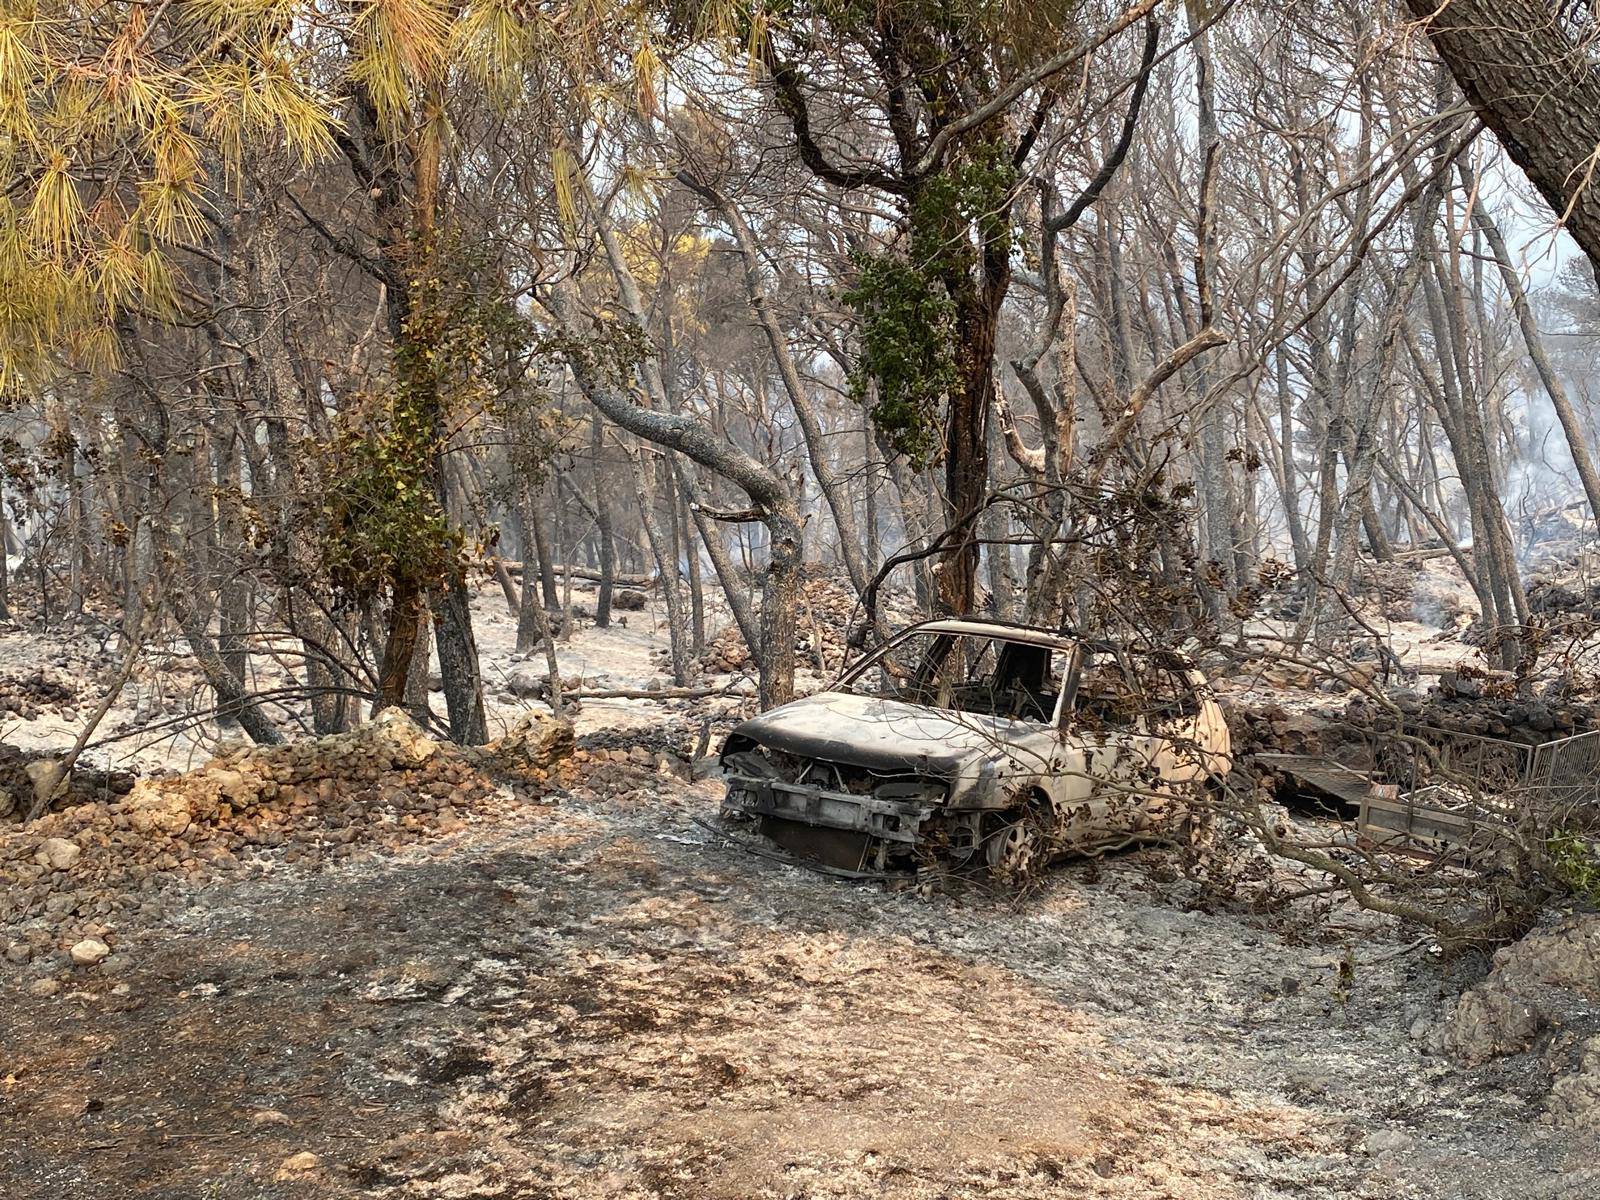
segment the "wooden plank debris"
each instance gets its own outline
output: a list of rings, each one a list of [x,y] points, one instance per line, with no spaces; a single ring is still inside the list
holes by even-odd
[[[1299,794],[1309,796],[1349,816],[1354,816],[1373,789],[1373,783],[1369,776],[1326,757],[1310,755],[1275,753],[1263,753],[1256,756],[1257,762],[1292,781]]]

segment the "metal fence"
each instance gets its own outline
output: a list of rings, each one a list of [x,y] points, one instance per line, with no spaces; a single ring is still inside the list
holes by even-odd
[[[1514,827],[1542,836],[1563,828],[1591,826],[1600,818],[1600,729],[1535,746],[1437,728],[1410,726],[1400,731],[1368,731],[1372,791],[1362,803],[1358,823],[1362,836],[1374,842],[1433,855],[1473,861],[1494,853]]]
[[[1525,801],[1538,803],[1542,820],[1551,830],[1590,817],[1600,803],[1600,729],[1542,744],[1534,749],[1523,789]]]

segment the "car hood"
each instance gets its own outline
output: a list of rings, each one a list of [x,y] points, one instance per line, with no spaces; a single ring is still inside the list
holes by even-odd
[[[738,725],[731,736],[748,738],[764,746],[797,755],[881,770],[908,770],[946,776],[955,774],[963,765],[976,760],[1000,761],[1011,757],[1005,751],[1041,750],[1053,739],[1049,730],[1041,725],[974,714],[959,713],[884,699],[839,692],[825,692],[786,704]]]

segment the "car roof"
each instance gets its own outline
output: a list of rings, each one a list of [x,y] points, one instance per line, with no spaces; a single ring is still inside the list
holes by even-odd
[[[1069,634],[1037,627],[1000,622],[953,618],[926,621],[907,628],[899,636],[903,637],[915,633],[932,633],[974,636],[1060,649],[1070,649],[1082,640]]]
[[[1066,650],[1080,645],[1094,654],[1123,652],[1148,655],[1184,668],[1191,668],[1193,663],[1189,656],[1178,650],[1123,645],[1110,641],[1091,639],[1065,632],[1001,621],[986,621],[958,618],[938,618],[907,627],[896,636],[895,641],[916,633],[928,633],[973,636]]]

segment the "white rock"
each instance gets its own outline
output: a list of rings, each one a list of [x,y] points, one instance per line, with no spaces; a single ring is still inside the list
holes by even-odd
[[[154,790],[137,786],[124,803],[131,827],[137,832],[146,834],[163,833],[176,837],[187,831],[193,817],[183,797],[162,795]]]
[[[81,847],[74,842],[64,838],[52,837],[42,842],[35,853],[35,861],[41,865],[57,871],[67,870],[76,864],[82,853]]]
[[[96,965],[111,955],[110,947],[99,938],[84,938],[72,946],[69,952],[73,963],[82,966]]]
[[[321,1164],[319,1156],[309,1151],[302,1151],[285,1159],[281,1165],[280,1174],[294,1174],[307,1172],[315,1169]]]
[[[428,736],[403,709],[392,707],[381,711],[360,729],[359,734],[391,751],[400,764],[417,767],[433,757],[440,749],[438,743]]]
[[[35,803],[42,803],[48,799],[64,777],[65,771],[64,765],[52,759],[37,759],[26,764],[25,771],[33,785]]]
[[[1364,1143],[1364,1149],[1368,1156],[1375,1157],[1387,1154],[1400,1154],[1412,1149],[1416,1140],[1402,1130],[1376,1130],[1367,1136]]]

